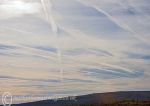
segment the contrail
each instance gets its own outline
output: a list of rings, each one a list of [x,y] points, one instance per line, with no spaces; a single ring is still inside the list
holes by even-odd
[[[58,29],[57,25],[52,15],[52,2],[51,4],[50,0],[41,0],[42,6],[46,17],[48,21],[51,26],[52,30],[54,34],[57,38],[57,55],[58,57],[60,70],[61,76],[62,77],[61,80],[63,79],[63,75],[62,60],[62,53],[59,46],[59,42]],[[48,13],[48,8],[49,10],[50,13]],[[48,7],[49,5],[49,9]]]
[[[52,16],[52,9],[51,9],[52,7],[51,1],[50,3],[49,0],[41,0],[42,6],[46,17],[52,28],[52,30],[55,34],[56,32],[57,34],[58,28]],[[49,11],[50,12],[50,16],[49,14],[47,9],[51,10]],[[45,5],[48,4],[49,4],[49,8]],[[47,1],[46,3],[44,2]]]
[[[134,70],[129,69],[121,66],[113,65],[105,63],[94,63],[97,64],[99,67],[99,65],[103,65],[102,66],[110,68],[123,70],[131,74],[135,74]],[[62,27],[61,28],[69,34],[73,36],[75,38],[73,39],[77,39],[75,37],[76,35],[71,32],[71,31],[66,29]],[[72,57],[68,58],[67,57],[65,58],[69,60],[70,59],[74,60],[74,58],[70,58]],[[113,72],[115,71],[109,69],[109,70],[106,71],[113,71]],[[74,62],[79,63],[77,61]],[[119,73],[121,72],[117,72],[115,73]],[[82,42],[81,42],[81,43],[85,44]],[[82,35],[84,34],[79,34]],[[75,33],[77,33],[76,31]],[[83,60],[82,62],[84,62]],[[80,59],[80,61],[81,61],[81,60]]]
[[[84,1],[78,0],[79,2],[92,8],[93,8],[98,11],[104,14],[105,15],[112,21],[120,27],[132,33],[134,37],[143,42],[149,44],[149,42],[148,42],[144,39],[141,37],[139,36],[141,35],[139,35],[126,24],[123,22],[118,21],[118,20],[108,13],[102,9],[94,5],[87,5],[89,4],[82,2]],[[138,36],[137,37],[137,35],[138,35]]]
[[[32,32],[26,31],[13,27],[14,28],[5,26],[0,26],[0,28],[7,29],[13,31],[20,32],[20,33],[33,34],[34,36],[34,33]]]
[[[36,48],[28,47],[28,46],[22,46],[21,44],[17,44],[16,46],[22,48],[26,49],[26,50],[31,51],[33,55],[36,55],[48,59],[54,60],[53,58],[50,58],[50,56],[45,56],[45,55],[42,55],[44,52],[42,50],[36,49]],[[33,34],[34,35],[34,33],[31,32],[28,32],[20,29],[17,29],[17,28],[11,28],[12,27],[0,26],[1,27],[8,30],[15,31],[20,33]],[[38,51],[38,53],[36,51]],[[11,41],[12,42],[12,41]],[[35,53],[36,52],[36,53]]]

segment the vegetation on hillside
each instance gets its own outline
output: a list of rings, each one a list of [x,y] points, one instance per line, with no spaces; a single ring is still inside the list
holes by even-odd
[[[71,105],[74,106],[150,106],[150,101],[118,101],[120,102],[106,103],[92,104],[86,105],[82,104],[84,105]]]

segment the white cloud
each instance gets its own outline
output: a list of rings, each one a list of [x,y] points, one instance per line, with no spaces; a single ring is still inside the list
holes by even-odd
[[[5,19],[14,17],[18,17],[25,14],[32,14],[36,13],[40,11],[41,7],[40,3],[36,2],[25,2],[20,0],[16,0],[12,1],[10,0],[6,2],[2,2],[0,5],[0,14],[1,12],[0,17],[0,19]]]

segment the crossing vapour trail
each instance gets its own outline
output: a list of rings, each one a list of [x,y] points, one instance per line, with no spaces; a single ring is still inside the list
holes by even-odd
[[[58,98],[76,95],[82,95],[100,92],[107,92],[129,90],[150,90],[149,80],[150,82],[149,62],[150,58],[148,41],[150,31],[149,28],[150,24],[148,23],[149,9],[147,0],[134,0],[124,3],[123,0],[78,0],[58,0],[0,0],[7,2],[0,5],[0,74],[2,92],[8,91],[18,96],[29,95],[29,94],[45,96],[51,95],[51,98]],[[22,100],[14,101],[15,105],[19,102],[25,102]],[[8,3],[8,8],[4,6]],[[138,34],[133,35],[134,32]],[[142,43],[146,40],[146,43]],[[32,100],[28,101],[32,103]]]
[[[63,74],[62,59],[62,53],[59,46],[61,44],[59,44],[58,29],[57,25],[53,17],[52,12],[52,2],[51,4],[50,0],[41,0],[42,6],[46,17],[48,21],[51,26],[53,33],[56,37],[57,41],[56,39],[57,47],[57,54],[59,62],[60,71],[61,75],[61,81],[63,78]],[[49,9],[48,7],[49,5]]]
[[[104,63],[106,62],[100,63],[94,62],[94,64],[98,65],[96,66],[101,66],[109,68],[116,69],[124,71],[128,73],[135,74],[134,70],[124,67],[116,65],[108,64],[110,63]],[[75,32],[75,34],[71,32],[71,31],[67,29],[62,26],[61,25],[61,29],[62,29],[70,35],[72,35],[73,38],[77,40],[76,37],[76,35],[74,35],[78,32]],[[107,69],[109,70],[105,69],[105,71],[117,73],[121,73],[120,72],[116,72],[118,71]],[[69,57],[70,58],[65,57],[65,59],[72,60],[73,62],[73,60],[77,63],[79,63],[75,60],[73,59],[75,58]],[[80,36],[83,36],[84,34],[85,33],[80,33]],[[84,46],[84,44],[81,40],[80,43],[82,43]],[[82,60],[79,61],[84,63],[84,61],[80,61]],[[90,51],[92,51],[91,49]],[[79,39],[78,38],[78,40],[79,40]],[[81,63],[80,62],[80,64],[81,64]],[[89,64],[89,66],[90,66],[90,65]]]
[[[142,37],[141,38],[139,34],[138,34],[133,30],[126,24],[123,22],[119,21],[114,17],[107,12],[100,8],[94,5],[89,5],[86,3],[80,0],[78,0],[79,2],[92,8],[93,8],[107,16],[109,19],[120,27],[132,33],[133,36],[144,43],[150,44],[149,43],[149,42]]]
[[[42,5],[45,15],[52,28],[52,30],[54,33],[57,33],[58,32],[58,28],[52,16],[52,9],[51,9],[52,8],[52,5],[51,2],[49,0],[41,0]],[[48,8],[47,5],[50,7]],[[48,4],[46,5],[46,4]],[[49,9],[49,11],[48,10]],[[49,12],[49,13],[48,13]]]
[[[36,48],[25,46],[24,46],[20,44],[17,44],[14,46],[19,47],[28,51],[29,51],[34,55],[42,57],[48,59],[53,60],[55,59],[49,56],[45,56],[47,55],[45,53],[47,52],[43,52],[43,51]],[[34,33],[26,31],[20,29],[9,27],[4,26],[0,26],[0,28],[2,28],[13,31],[21,33],[31,34],[29,35],[33,34],[34,34]],[[15,44],[15,42],[11,41],[8,42],[14,42],[11,44]],[[6,41],[5,42],[6,44]],[[36,52],[37,51],[39,52]]]

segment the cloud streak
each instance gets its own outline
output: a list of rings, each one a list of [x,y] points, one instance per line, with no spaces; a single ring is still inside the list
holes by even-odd
[[[95,9],[101,13],[105,14],[108,18],[120,27],[123,28],[123,29],[128,31],[131,32],[134,37],[141,41],[145,43],[149,43],[147,40],[142,37],[136,32],[133,30],[131,29],[133,28],[131,28],[126,24],[123,22],[118,20],[118,19],[111,15],[110,14],[99,7],[91,5],[87,5]],[[82,1],[78,0],[79,1],[82,3],[84,3]],[[85,2],[84,4],[86,5]]]
[[[150,47],[149,43],[150,37],[149,35],[150,31],[149,16],[150,16],[148,4],[146,0],[141,1],[139,0],[135,0],[123,2],[119,0],[82,0],[36,0],[6,0],[0,3],[0,81],[2,91],[15,91],[15,95],[27,95],[33,92],[33,94],[57,96],[67,96],[76,94],[86,94],[100,92],[105,92],[127,90],[146,90],[150,89],[150,85],[146,84],[150,82],[150,71],[149,73],[150,66],[149,59]],[[22,83],[25,84],[23,87]]]

